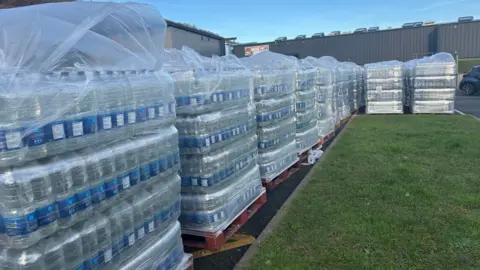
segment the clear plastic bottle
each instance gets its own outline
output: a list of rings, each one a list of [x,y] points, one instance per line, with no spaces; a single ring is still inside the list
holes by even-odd
[[[135,192],[134,196],[129,197],[127,200],[132,206],[134,211],[135,229],[135,235],[137,241],[143,238],[145,234],[150,232],[148,227],[149,223],[153,220],[153,195],[144,189],[141,189]]]
[[[134,90],[135,84],[133,80],[136,80],[137,76],[138,76],[136,71],[128,71],[124,81],[121,82],[122,87],[124,95],[124,121],[126,133],[128,138],[130,138],[134,136],[137,121],[136,108],[137,110],[136,97]]]
[[[122,199],[116,201],[115,205],[113,203],[111,208],[105,209],[104,215],[109,217],[110,222],[112,241],[112,251],[113,257],[123,252],[127,248],[135,244],[134,219],[134,215],[132,206]]]
[[[60,82],[60,72],[49,72],[44,75],[42,87],[38,91],[44,92],[46,99],[42,103],[42,111],[46,111],[47,117],[53,117],[53,120],[47,123],[44,128],[47,151],[49,156],[57,155],[66,151],[67,147],[67,141],[66,137],[63,112],[66,110],[65,106],[69,106],[72,100],[71,91],[65,91],[65,85]]]
[[[86,170],[86,164],[84,159],[77,153],[72,153],[74,154],[66,155],[62,158],[66,166],[66,173],[72,180],[72,187],[74,191],[75,195],[76,203],[76,214],[79,220],[82,220],[89,217],[92,212],[92,204],[91,189]]]
[[[138,153],[139,147],[134,141],[128,140],[123,143],[115,145],[113,149],[113,153],[115,162],[115,167],[117,176],[118,188],[119,192],[122,192],[130,188],[131,185],[135,185],[139,182],[140,176],[138,161]]]
[[[58,220],[59,216],[55,194],[55,189],[59,182],[63,181],[64,177],[65,167],[63,163],[59,162],[55,162],[51,159],[47,159],[40,162],[29,164],[27,169],[30,170],[31,180],[35,203],[37,207],[36,211],[39,228],[39,235],[43,238],[55,232],[58,228]]]
[[[61,240],[65,263],[68,267],[65,269],[84,269],[84,258],[85,254],[83,252],[82,238],[80,234],[69,228],[64,230],[60,231],[59,236]]]
[[[39,242],[38,245],[42,251],[43,256],[42,260],[44,264],[45,269],[52,270],[63,269],[67,267],[66,261],[64,257],[63,244],[62,237],[61,233],[57,232]]]
[[[79,72],[62,72],[61,75],[60,82],[65,85],[65,89],[71,97],[71,105],[65,116],[65,128],[67,140],[67,150],[76,150],[97,144],[98,139],[97,128],[97,111],[96,88],[91,84],[86,84],[87,78],[85,72],[81,71]]]
[[[40,234],[38,230],[38,224],[34,192],[29,177],[33,171],[24,168],[13,170],[4,170],[0,175],[0,199],[0,213],[2,217],[5,230],[6,246],[13,248],[24,248],[37,242],[40,238]]]
[[[93,83],[97,90],[98,117],[99,137],[99,143],[115,141],[123,138],[122,134],[124,131],[123,127],[124,121],[123,116],[121,116],[119,120],[118,116],[123,112],[123,93],[119,85],[119,77],[124,76],[124,72],[120,72],[106,71],[107,72],[96,75],[98,83]]]
[[[114,158],[112,150],[107,147],[97,149],[97,151],[90,148],[84,150],[81,154],[86,164],[87,177],[89,181],[92,200],[92,204],[94,207],[99,206],[104,202],[106,198],[110,198],[115,197],[118,193],[117,181],[114,174],[115,170]]]
[[[75,223],[78,218],[76,214],[76,198],[75,193],[73,189],[73,181],[70,174],[67,173],[68,169],[68,165],[59,159],[47,161],[44,165],[47,169],[48,174],[51,187],[51,191],[55,197],[55,202],[58,213],[58,225],[62,228],[68,227]]]

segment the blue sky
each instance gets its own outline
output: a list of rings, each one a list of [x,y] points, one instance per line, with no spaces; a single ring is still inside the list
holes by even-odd
[[[311,35],[316,32],[323,32],[327,33],[335,30],[346,31],[352,31],[357,28],[364,27],[379,26],[383,28],[390,26],[396,28],[406,22],[432,20],[439,22],[447,22],[454,21],[461,16],[474,16],[480,20],[480,0],[402,0],[397,2],[382,0],[298,0],[294,1],[278,0],[253,0],[248,1],[230,0],[135,0],[139,2],[144,2],[156,6],[164,17],[176,21],[194,24],[200,28],[212,31],[226,37],[237,37],[239,42],[269,41],[281,36],[292,38],[300,34]]]

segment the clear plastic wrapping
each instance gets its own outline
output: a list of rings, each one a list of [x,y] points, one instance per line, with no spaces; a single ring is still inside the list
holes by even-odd
[[[457,80],[456,63],[452,55],[447,53],[439,53],[432,56],[414,61],[409,65],[411,72],[407,75],[411,76],[407,80],[410,87],[411,108],[413,113],[443,113],[454,114],[454,105],[455,93],[457,85]]]
[[[207,153],[224,147],[239,139],[252,134],[255,132],[255,110],[254,105],[250,104],[245,106],[223,109],[223,110],[196,115],[179,116],[176,123],[179,133],[180,139],[179,143],[181,152],[187,154],[196,154]]]
[[[177,220],[180,214],[180,190],[181,180],[177,173],[180,167],[177,129],[173,125],[176,119],[173,79],[162,68],[166,23],[156,9],[146,4],[124,3],[71,2],[39,5],[5,10],[0,17],[0,182],[0,245],[0,257],[2,269],[99,269],[121,260],[115,268],[123,268],[125,261],[132,259],[130,253],[147,242],[151,244],[163,238],[166,229]],[[137,249],[136,255],[144,254]]]
[[[256,166],[242,175],[229,187],[207,195],[193,195],[182,194],[182,213],[180,219],[184,233],[195,235],[217,235],[228,227],[248,206],[266,191],[262,186],[260,181],[259,168]]]
[[[404,78],[405,72],[403,63],[398,61],[388,61],[365,65],[366,77],[365,82],[366,112],[368,114],[387,114],[391,113],[395,114],[399,114],[403,113],[403,106],[406,101],[406,97],[404,83]]]
[[[192,114],[196,115],[234,106],[239,106],[246,105],[251,102],[252,94],[252,76],[250,70],[243,65],[238,58],[233,56],[205,58],[200,55],[188,47],[183,47],[182,50],[168,49],[165,52],[165,60],[164,69],[168,71],[175,81],[175,96],[178,114]]]
[[[273,160],[268,162],[279,162],[285,165],[283,161],[281,161],[284,157],[277,156],[273,157],[280,149],[283,149],[283,154],[295,160],[298,160],[295,142],[296,124],[296,113],[297,101],[295,93],[298,91],[305,92],[311,91],[315,86],[315,70],[313,66],[305,65],[299,65],[297,59],[279,54],[266,51],[241,60],[246,66],[251,69],[254,77],[254,94],[256,109],[257,130],[260,151],[258,159],[258,163],[260,167],[260,175],[264,181],[269,181],[272,179],[266,179],[271,175],[265,172],[264,166],[273,167],[269,164],[265,165],[265,157],[278,158],[278,161]],[[286,166],[278,166],[275,170],[284,170],[293,164]],[[300,106],[306,105],[306,102],[301,101]],[[316,107],[311,107],[312,111]],[[293,145],[293,147],[287,147]]]
[[[262,179],[266,182],[273,180],[277,176],[290,167],[298,161],[298,157],[296,143],[297,142],[293,141],[292,142],[280,148],[264,153],[260,153],[258,159],[258,163],[260,168],[260,172]]]

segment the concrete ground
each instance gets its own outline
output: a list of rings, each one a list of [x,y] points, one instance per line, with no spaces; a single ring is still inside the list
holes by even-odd
[[[472,115],[478,118],[480,118],[480,95],[478,94],[471,96],[465,96],[460,93],[457,92],[457,94],[455,102],[455,109],[463,113]]]

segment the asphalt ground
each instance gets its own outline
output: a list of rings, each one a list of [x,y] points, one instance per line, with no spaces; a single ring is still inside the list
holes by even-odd
[[[238,233],[243,234],[248,234],[256,238],[260,235],[263,230],[295,189],[308,173],[313,166],[302,166],[299,171],[296,172],[272,191],[267,191],[267,201],[246,223],[243,227],[239,229]],[[194,260],[194,270],[226,270],[233,269],[250,246],[250,245],[241,247],[208,256],[199,258]],[[327,148],[336,136],[322,146],[323,152]],[[185,252],[193,252],[195,249],[186,248]],[[335,133],[339,135],[339,131],[345,126],[343,126]]]
[[[457,93],[455,103],[455,109],[461,112],[461,113],[468,114],[472,115],[478,118],[480,118],[480,94],[478,94],[470,96],[465,96],[458,92]]]

